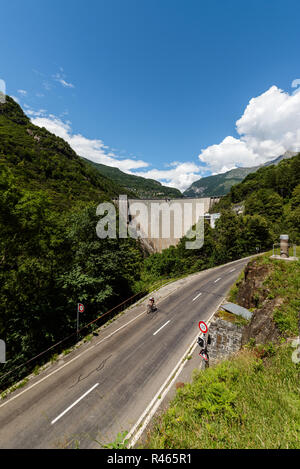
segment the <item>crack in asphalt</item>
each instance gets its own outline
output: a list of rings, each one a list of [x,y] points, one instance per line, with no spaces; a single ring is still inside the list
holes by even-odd
[[[100,363],[98,367],[97,367],[88,374],[85,376],[79,375],[79,376],[76,383],[69,387],[69,389],[71,389],[81,382],[85,380],[95,372],[99,372],[103,370],[107,362],[112,356],[112,354],[111,354]]]

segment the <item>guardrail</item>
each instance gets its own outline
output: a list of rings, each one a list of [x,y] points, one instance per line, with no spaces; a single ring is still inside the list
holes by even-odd
[[[88,333],[92,333],[101,326],[121,312],[147,295],[147,290],[136,294],[117,305],[108,311],[99,315],[97,318],[81,327],[78,332],[76,331],[58,342],[52,345],[47,349],[41,352],[35,356],[5,373],[0,376],[0,392],[4,391],[18,381],[31,374],[36,366],[43,366],[52,358],[55,351],[58,355],[70,347],[74,347],[77,343],[81,341],[84,336],[88,335]]]
[[[295,244],[289,243],[288,246],[288,252],[290,257],[296,257],[296,255],[297,245]],[[274,243],[273,246],[273,256],[277,255],[278,256],[282,255],[281,254],[280,243]]]

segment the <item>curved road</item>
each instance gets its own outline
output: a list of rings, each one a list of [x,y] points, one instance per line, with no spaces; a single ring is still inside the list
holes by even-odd
[[[101,444],[114,441],[119,432],[130,431],[183,355],[187,348],[196,336],[199,320],[208,320],[220,303],[248,261],[244,259],[230,264],[205,271],[191,277],[185,284],[178,282],[178,287],[170,294],[158,303],[159,311],[154,314],[146,315],[144,303],[132,309],[101,331],[100,335],[91,342],[83,345],[61,361],[31,380],[25,388],[14,393],[0,404],[0,448],[62,448],[66,447],[99,448]]]

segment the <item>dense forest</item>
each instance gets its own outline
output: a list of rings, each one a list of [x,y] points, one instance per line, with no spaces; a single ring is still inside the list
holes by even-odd
[[[34,126],[16,103],[7,96],[6,104],[0,104],[0,291],[1,298],[0,337],[7,343],[7,364],[1,367],[2,374],[9,371],[76,330],[76,304],[81,301],[87,308],[81,319],[82,323],[87,323],[137,292],[147,290],[159,279],[174,278],[229,261],[270,248],[281,232],[288,232],[296,243],[300,241],[300,156],[281,162],[277,167],[270,166],[248,176],[242,183],[235,186],[216,208],[223,211],[214,231],[205,224],[205,242],[202,249],[190,251],[185,249],[185,238],[176,246],[146,257],[139,243],[132,239],[120,239],[100,240],[96,234],[96,207],[100,202],[110,200],[120,194],[135,195],[114,181],[104,176],[76,154],[65,141],[51,134],[45,129]],[[231,206],[238,202],[244,202],[245,215],[237,216]]]

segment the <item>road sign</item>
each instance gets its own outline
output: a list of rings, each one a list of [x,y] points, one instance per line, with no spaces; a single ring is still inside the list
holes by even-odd
[[[207,353],[203,350],[199,353],[199,356],[205,360],[207,363],[208,361],[208,357]]]
[[[83,304],[78,304],[77,307],[77,335],[79,335],[79,316],[81,312],[82,314],[85,310],[85,308]]]
[[[201,321],[199,323],[199,328],[202,333],[205,334],[208,332],[208,328],[205,322]]]

